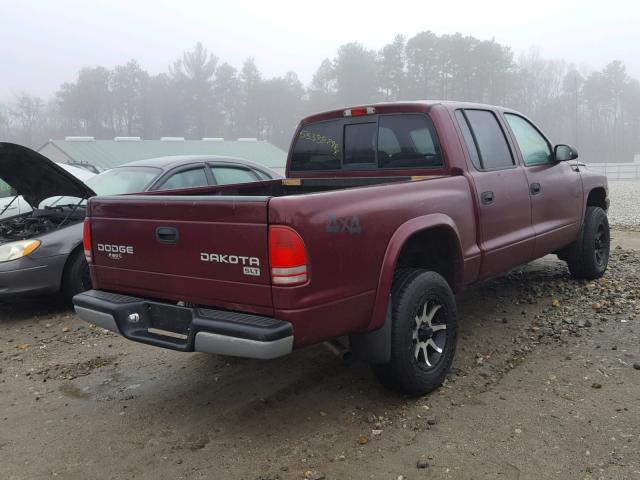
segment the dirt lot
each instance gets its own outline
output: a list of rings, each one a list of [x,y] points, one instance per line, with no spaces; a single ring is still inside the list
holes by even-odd
[[[5,479],[271,479],[597,479],[640,478],[640,251],[640,234],[615,232],[613,245],[622,244],[625,249],[615,249],[606,278],[590,283],[570,281],[564,265],[552,256],[468,290],[459,297],[461,336],[454,369],[443,389],[421,399],[402,398],[380,387],[364,364],[344,364],[320,346],[296,352],[291,357],[265,362],[171,352],[136,344],[81,322],[68,307],[50,299],[0,305],[0,478]]]

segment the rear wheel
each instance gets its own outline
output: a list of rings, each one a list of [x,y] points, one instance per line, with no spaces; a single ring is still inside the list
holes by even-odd
[[[425,395],[441,385],[452,363],[457,341],[457,316],[454,296],[446,280],[436,272],[412,269],[396,277],[400,281],[395,283],[392,294],[393,307],[392,311],[391,356],[389,363],[371,366],[375,375],[386,387],[412,395]]]
[[[599,207],[587,207],[583,227],[579,239],[569,247],[566,254],[566,258],[570,273],[575,279],[585,279],[589,280],[599,278],[605,273],[608,264],[610,249],[610,234],[607,216],[604,210]]]
[[[77,249],[72,253],[67,261],[63,275],[62,284],[62,294],[70,301],[77,294],[85,291],[91,289],[91,280],[88,265],[84,253],[81,249]]]

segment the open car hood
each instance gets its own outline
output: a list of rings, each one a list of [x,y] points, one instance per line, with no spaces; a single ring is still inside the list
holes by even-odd
[[[82,198],[88,198],[96,195],[91,189],[80,180],[57,165],[52,161],[31,149],[16,144],[0,142],[0,178],[8,184],[35,209],[45,199],[57,196],[66,196]]]

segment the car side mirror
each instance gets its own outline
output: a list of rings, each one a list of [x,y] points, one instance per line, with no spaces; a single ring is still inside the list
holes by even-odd
[[[568,145],[563,144],[559,144],[554,147],[554,159],[559,162],[573,160],[578,158],[578,154],[577,150],[573,147]]]

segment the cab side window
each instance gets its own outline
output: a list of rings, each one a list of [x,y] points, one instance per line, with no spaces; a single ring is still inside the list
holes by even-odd
[[[547,141],[531,123],[522,117],[512,114],[506,113],[505,117],[515,137],[525,165],[530,166],[546,164],[552,162],[552,151],[550,146]]]
[[[478,110],[468,109],[456,114],[460,123],[467,148],[470,153],[473,163],[481,170],[494,170],[514,167],[515,163],[502,128],[493,112],[486,110]]]
[[[473,135],[470,129],[462,110],[457,110],[455,113],[458,123],[461,129],[464,140],[471,159],[474,166],[479,170],[483,168],[480,162],[480,158],[478,152]]]

